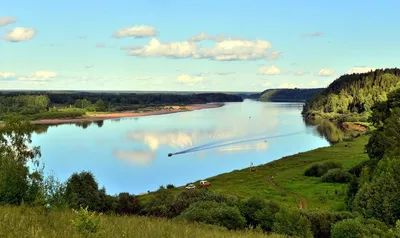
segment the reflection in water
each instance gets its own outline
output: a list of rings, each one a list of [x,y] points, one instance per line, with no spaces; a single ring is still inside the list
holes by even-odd
[[[88,128],[92,123],[91,121],[85,121],[83,122],[79,122],[75,123],[76,126],[81,127],[84,129]]]
[[[240,151],[253,150],[258,151],[263,150],[267,150],[268,148],[268,143],[265,141],[261,142],[256,142],[245,144],[237,145],[233,146],[223,147],[218,149],[219,152],[232,151]]]
[[[134,165],[145,165],[150,163],[155,157],[155,152],[149,151],[139,151],[119,150],[115,150],[113,153],[116,158],[125,161]]]
[[[100,128],[103,126],[104,122],[104,120],[98,120],[100,121],[96,121],[93,123],[98,124],[96,125]]]
[[[309,126],[309,125],[316,126],[316,131],[321,137],[325,138],[332,144],[334,144],[341,141],[347,137],[345,132],[336,124],[328,120],[317,118],[309,118],[303,117],[303,119],[306,125]]]

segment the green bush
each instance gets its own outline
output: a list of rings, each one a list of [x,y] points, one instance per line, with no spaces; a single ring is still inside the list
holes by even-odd
[[[311,225],[311,230],[314,236],[314,237],[323,238],[327,238],[331,237],[331,228],[333,224],[339,221],[346,219],[355,218],[356,216],[355,214],[348,212],[333,212],[320,210],[316,210],[312,211],[302,210],[301,213],[303,215],[310,221]]]
[[[79,111],[58,111],[56,112],[44,112],[36,114],[30,116],[28,117],[32,120],[49,119],[66,118],[74,118],[81,117],[85,115],[85,112]]]
[[[72,222],[75,227],[77,231],[87,236],[88,235],[92,233],[96,233],[99,229],[100,225],[100,217],[94,212],[90,212],[85,208],[81,208],[78,210],[73,210],[75,214],[76,217],[72,220]]]
[[[117,209],[117,213],[122,214],[135,214],[139,213],[140,209],[140,203],[137,197],[128,193],[120,193],[118,196],[118,202]]]
[[[266,200],[260,197],[250,197],[250,198],[242,202],[239,207],[242,214],[246,219],[247,221],[248,226],[256,227],[258,224],[257,220],[256,222],[255,214],[256,212],[265,208],[267,203]]]
[[[327,163],[319,164],[314,164],[309,168],[305,171],[304,175],[306,176],[319,177],[323,176],[324,174],[328,172],[328,170],[334,169],[337,168],[342,168],[341,164],[334,162],[325,162]]]
[[[148,202],[145,205],[141,212],[144,215],[172,218],[180,214],[174,209],[175,196],[171,193],[171,190],[164,189],[160,189],[153,195],[152,195]]]
[[[331,232],[332,238],[348,238],[369,237],[374,237],[378,238],[387,237],[391,237],[389,231],[388,227],[383,223],[377,220],[356,218],[357,219],[347,219],[340,221],[333,225]]]
[[[198,202],[192,205],[181,214],[178,219],[181,219],[192,222],[200,222],[215,225],[223,226],[229,229],[242,229],[246,224],[246,220],[241,214],[238,208],[229,206],[224,203],[220,203],[213,201],[201,201],[203,202]]]
[[[169,184],[165,187],[168,189],[172,189],[176,187],[172,184]]]
[[[337,183],[348,183],[351,179],[352,175],[343,169],[338,168],[336,169],[332,169],[330,170],[321,177],[321,180],[324,182]]]
[[[311,226],[310,222],[307,217],[301,214],[299,210],[283,208],[275,215],[275,220],[273,224],[273,231],[277,233],[286,235],[291,236],[306,238],[313,237],[311,230]]]
[[[272,202],[268,201],[270,202],[267,202],[265,207],[260,210],[257,210],[254,214],[254,218],[255,224],[265,231],[272,231],[273,227],[273,224],[275,220],[275,214],[280,211],[280,207],[278,203]]]

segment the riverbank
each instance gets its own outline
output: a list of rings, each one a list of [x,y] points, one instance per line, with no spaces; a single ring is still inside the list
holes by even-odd
[[[247,198],[253,196],[260,196],[266,199],[273,200],[285,205],[293,207],[299,207],[311,209],[321,209],[335,211],[340,211],[345,209],[345,201],[347,190],[347,184],[321,182],[321,178],[304,176],[304,171],[313,164],[325,162],[336,162],[341,164],[344,169],[349,169],[363,161],[368,160],[368,155],[364,152],[364,148],[368,141],[369,136],[361,136],[348,141],[343,141],[334,145],[296,154],[279,159],[268,163],[253,167],[254,171],[247,168],[218,175],[207,179],[211,184],[210,190],[219,193],[227,195],[235,195],[241,198]],[[152,193],[140,196],[141,201],[145,201],[150,198]],[[179,187],[171,190],[177,193],[183,190],[185,187]],[[199,185],[199,181],[192,182],[200,189]]]
[[[88,114],[83,117],[75,118],[46,119],[37,120],[30,122],[33,124],[61,124],[70,123],[87,122],[91,122],[105,120],[122,118],[131,117],[138,117],[158,115],[168,114],[182,112],[200,110],[205,109],[209,109],[221,107],[225,104],[191,104],[193,105],[181,106],[166,106],[159,109],[145,109],[138,111],[126,111],[122,112],[102,113],[92,113]]]

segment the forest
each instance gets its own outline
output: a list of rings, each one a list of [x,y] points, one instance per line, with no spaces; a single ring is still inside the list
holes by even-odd
[[[244,100],[239,96],[220,93],[182,94],[156,93],[145,93],[141,94],[131,93],[98,93],[76,92],[2,92],[0,95],[0,121],[8,117],[18,115],[22,115],[31,120],[42,119],[47,119],[84,116],[86,112],[111,112],[120,111],[137,110],[149,107],[196,104],[201,104],[213,102],[240,102]]]
[[[262,92],[259,97],[258,99],[261,101],[265,101],[265,102],[269,101],[274,102],[303,102],[311,98],[316,94],[322,91],[322,89],[321,88],[313,89],[301,89],[295,88],[297,89],[268,89]]]
[[[334,81],[325,89],[306,102],[302,114],[308,117],[320,117],[328,119],[337,119],[345,121],[349,121],[353,120],[358,121],[366,121],[370,115],[375,104],[381,102],[386,101],[389,93],[396,89],[400,88],[400,69],[395,68],[391,69],[380,69],[366,73],[358,74],[344,75]]]

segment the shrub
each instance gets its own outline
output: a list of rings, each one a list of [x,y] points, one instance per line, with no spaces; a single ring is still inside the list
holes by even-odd
[[[303,210],[305,211],[301,211],[302,214],[307,217],[311,224],[311,230],[314,236],[314,237],[321,238],[327,238],[331,237],[331,228],[333,224],[337,222],[345,219],[354,218],[356,217],[355,214],[348,212],[332,212],[319,210],[309,211]]]
[[[285,209],[282,208],[275,216],[275,220],[273,224],[273,230],[274,232],[290,236],[300,237],[305,238],[312,237],[311,226],[310,221],[303,215],[298,210],[294,210],[285,208]]]
[[[27,194],[29,187],[28,179],[29,171],[27,167],[10,157],[7,156],[0,158],[0,203],[6,204],[19,205],[23,201]]]
[[[255,217],[255,213],[260,210],[261,210],[266,207],[266,200],[260,197],[250,197],[250,198],[242,202],[240,206],[240,210],[242,214],[246,219],[247,220],[247,224],[250,226],[256,227],[258,224]]]
[[[328,170],[342,167],[341,164],[334,162],[325,162],[327,163],[319,164],[314,164],[309,168],[305,171],[304,175],[306,176],[319,177],[323,176],[324,174],[328,172]]]
[[[122,214],[135,214],[139,213],[140,209],[140,203],[136,196],[132,195],[128,193],[120,193],[118,196],[118,202],[117,209],[117,213]]]
[[[389,231],[387,226],[383,223],[377,220],[356,218],[357,219],[348,219],[340,221],[333,225],[331,232],[333,238],[348,238],[369,237],[389,237]]]
[[[179,217],[179,219],[183,219],[187,221],[194,222],[200,222],[215,225],[223,226],[229,229],[239,229],[243,228],[246,224],[246,220],[241,214],[237,207],[231,207],[223,203],[218,203],[214,201],[201,201],[203,202],[198,202],[192,205],[182,213]]]
[[[254,220],[256,225],[261,227],[264,231],[272,231],[273,227],[273,224],[275,220],[275,215],[278,211],[279,213],[280,208],[279,204],[274,202],[267,202],[265,207],[261,210],[257,210],[254,214]]]
[[[92,233],[96,233],[99,229],[100,225],[100,217],[95,214],[97,213],[93,212],[89,212],[86,207],[85,209],[81,208],[78,210],[73,210],[76,216],[72,221],[72,222],[75,227],[77,231],[85,235],[88,235]]]
[[[168,189],[172,189],[176,187],[172,184],[169,184],[165,187]]]
[[[173,206],[175,199],[174,195],[172,194],[170,190],[164,189],[159,189],[149,200],[145,205],[145,206],[142,212],[146,215],[171,218],[176,216],[180,213],[178,213],[174,210]]]
[[[332,169],[330,170],[322,176],[321,180],[324,182],[339,183],[346,183],[350,181],[352,176],[351,174],[346,171],[342,170],[344,169],[336,168],[338,169]]]

